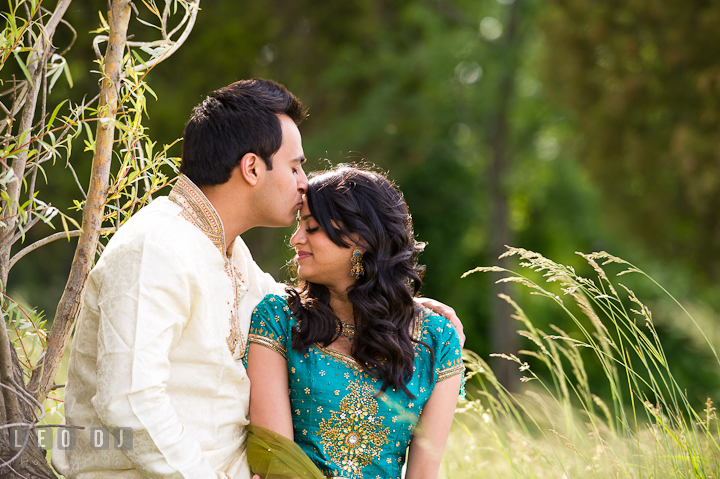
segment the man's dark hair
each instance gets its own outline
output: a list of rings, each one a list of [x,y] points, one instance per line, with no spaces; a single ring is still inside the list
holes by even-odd
[[[231,173],[246,153],[254,153],[263,159],[268,169],[272,170],[272,157],[282,145],[282,131],[278,115],[288,115],[297,125],[307,116],[300,101],[282,85],[271,80],[251,79],[236,82],[215,91],[195,108],[185,127],[180,172],[184,174],[198,186],[211,186],[225,183],[229,180]]]

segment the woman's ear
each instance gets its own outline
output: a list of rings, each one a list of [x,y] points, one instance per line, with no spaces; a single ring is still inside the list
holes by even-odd
[[[240,172],[243,178],[249,185],[254,186],[259,182],[260,176],[264,174],[266,170],[266,166],[264,160],[254,153],[247,153],[242,157],[238,167],[240,168]]]
[[[364,254],[367,250],[367,244],[360,236],[355,233],[351,233],[350,237],[351,241],[354,243],[353,249],[356,247],[360,248],[361,252]]]

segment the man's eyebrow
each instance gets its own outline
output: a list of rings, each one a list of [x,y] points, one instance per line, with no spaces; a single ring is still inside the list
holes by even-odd
[[[301,164],[305,163],[307,161],[305,157],[304,156],[300,156],[295,159],[291,161],[295,162],[299,162]]]

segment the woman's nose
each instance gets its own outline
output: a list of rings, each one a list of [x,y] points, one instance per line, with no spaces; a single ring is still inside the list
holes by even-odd
[[[290,245],[294,247],[294,246],[304,243],[304,234],[303,236],[301,227],[298,227],[291,237],[290,240]]]

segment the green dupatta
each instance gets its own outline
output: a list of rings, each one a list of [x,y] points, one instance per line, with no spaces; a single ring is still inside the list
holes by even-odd
[[[247,456],[252,474],[257,474],[263,479],[325,479],[325,477],[317,467],[297,444],[281,435],[258,425],[251,424],[245,427],[248,431],[247,444]]]

